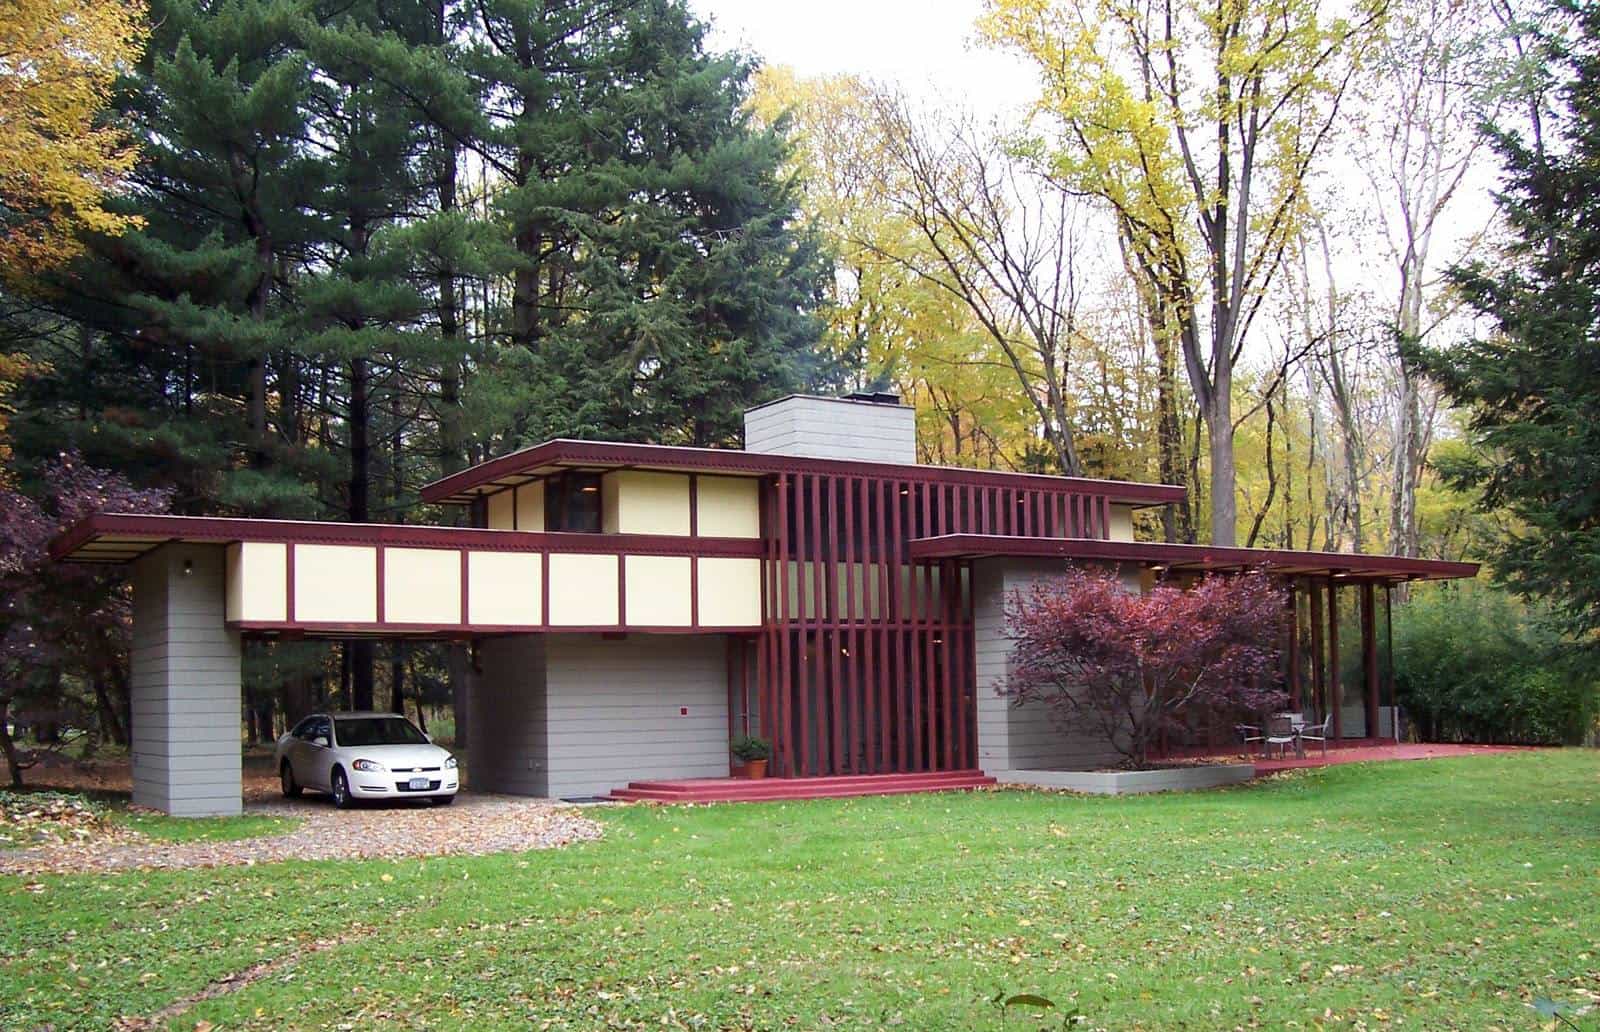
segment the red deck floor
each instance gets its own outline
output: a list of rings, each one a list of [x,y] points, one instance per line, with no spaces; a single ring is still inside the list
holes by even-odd
[[[610,794],[614,800],[679,803],[793,800],[971,789],[995,784],[997,780],[976,769],[934,773],[761,779],[710,778],[635,782]],[[1511,746],[1399,743],[1371,740],[1352,740],[1331,745],[1325,756],[1319,749],[1311,749],[1304,758],[1270,759],[1237,751],[1185,752],[1188,758],[1234,759],[1255,764],[1257,777],[1282,771],[1363,762],[1417,760],[1518,751],[1526,747]]]
[[[1285,759],[1255,757],[1252,761],[1256,764],[1258,776],[1285,770],[1319,767],[1350,763],[1384,761],[1419,760],[1517,751],[1525,747],[1483,745],[1372,742],[1362,742],[1333,746],[1324,757],[1319,749],[1311,748],[1303,759],[1292,755]]]
[[[748,779],[718,778],[634,782],[609,794],[617,800],[691,803],[813,799],[971,789],[995,784],[995,780],[977,769],[931,773],[785,778]]]

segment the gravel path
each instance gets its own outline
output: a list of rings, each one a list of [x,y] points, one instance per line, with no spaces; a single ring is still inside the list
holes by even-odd
[[[165,842],[135,835],[113,837],[105,840],[0,851],[0,874],[96,873],[135,869],[172,869],[242,865],[290,860],[355,859],[484,854],[550,848],[601,837],[601,827],[573,807],[541,799],[462,793],[453,806],[391,806],[338,811],[324,797],[247,803],[246,815],[297,817],[302,823],[287,833],[216,842]]]

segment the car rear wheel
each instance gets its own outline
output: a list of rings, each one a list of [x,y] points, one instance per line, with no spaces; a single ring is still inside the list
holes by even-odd
[[[354,800],[351,794],[345,773],[339,769],[335,769],[332,774],[331,781],[331,792],[335,805],[340,809],[350,809],[354,804]]]
[[[280,784],[283,797],[290,799],[301,797],[302,787],[297,782],[293,773],[291,764],[286,760],[281,764],[280,775]]]

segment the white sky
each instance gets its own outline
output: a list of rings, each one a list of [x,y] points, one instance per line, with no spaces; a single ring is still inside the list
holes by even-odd
[[[749,50],[770,63],[791,66],[804,77],[846,73],[902,86],[907,93],[931,99],[948,98],[985,115],[1025,106],[1034,98],[1034,79],[1023,61],[975,45],[973,27],[982,7],[980,0],[811,0],[805,4],[776,0],[690,0],[694,9],[714,24],[713,46]]]
[[[787,65],[804,77],[845,73],[900,87],[907,95],[931,106],[961,108],[982,116],[1021,117],[1037,95],[1036,78],[1025,60],[977,44],[974,27],[983,7],[982,0],[810,0],[804,4],[779,0],[689,0],[694,10],[713,24],[712,47],[745,49],[769,64]],[[1492,166],[1479,168],[1460,192],[1452,214],[1439,227],[1432,260],[1433,272],[1457,258],[1466,242],[1488,222],[1492,208],[1489,192],[1495,178]],[[1342,293],[1366,288],[1383,297],[1392,291],[1394,274],[1370,225],[1346,225],[1335,259]],[[1344,154],[1331,153],[1324,159],[1324,174],[1343,186],[1318,198],[1326,213],[1337,222],[1363,218],[1359,211],[1370,185]],[[1258,348],[1267,338],[1258,332]]]

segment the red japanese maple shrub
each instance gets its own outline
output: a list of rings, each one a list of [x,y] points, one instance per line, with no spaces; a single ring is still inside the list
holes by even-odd
[[[1009,674],[998,690],[1019,705],[1038,702],[1050,706],[1062,727],[1105,738],[1134,768],[1146,767],[1161,727],[1174,723],[1189,706],[1238,706],[1255,712],[1283,704],[1278,646],[1285,624],[1285,596],[1263,572],[1208,576],[1192,589],[1160,584],[1141,595],[1109,571],[1073,569],[1062,577],[1013,593],[1006,603],[1009,626],[1015,644]]]

